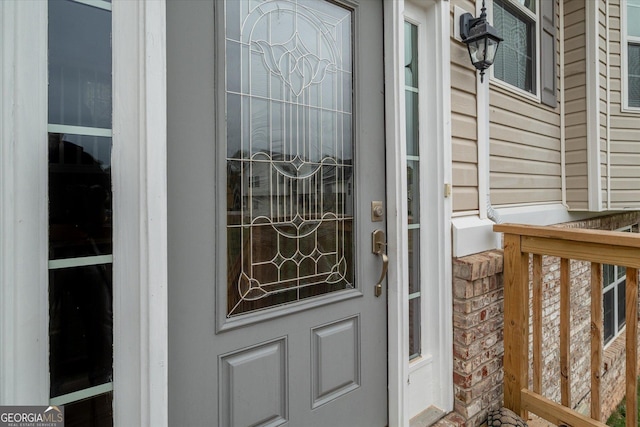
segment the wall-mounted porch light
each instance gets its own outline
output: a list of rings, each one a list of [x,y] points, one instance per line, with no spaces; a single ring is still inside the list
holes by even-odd
[[[486,21],[485,5],[484,0],[481,10],[481,14],[478,18],[474,18],[470,13],[465,13],[460,16],[460,36],[462,40],[467,46],[471,61],[476,69],[480,71],[481,82],[483,82],[484,71],[493,64],[499,44],[503,39],[498,34],[496,30]]]

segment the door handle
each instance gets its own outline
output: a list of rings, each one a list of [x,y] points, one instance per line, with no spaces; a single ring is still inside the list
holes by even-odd
[[[377,229],[372,234],[372,253],[381,256],[382,260],[382,271],[378,282],[375,286],[375,296],[378,297],[382,294],[382,283],[387,273],[389,261],[388,256],[385,252],[386,240],[385,234],[383,230]]]

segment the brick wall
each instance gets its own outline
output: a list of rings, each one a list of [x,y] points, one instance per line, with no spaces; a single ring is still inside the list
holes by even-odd
[[[496,250],[473,255],[453,260],[454,390],[454,411],[464,422],[459,425],[478,426],[484,423],[488,410],[502,406],[503,390],[502,384],[503,328],[503,253]],[[571,372],[572,380],[571,399],[573,407],[588,414],[590,402],[590,264],[571,260],[572,291],[571,332]],[[544,395],[555,401],[560,401],[559,342],[559,286],[560,274],[559,259],[555,257],[543,257],[543,366],[542,386]],[[618,338],[605,349],[605,364],[603,372],[602,407],[605,420],[624,395],[624,336]],[[561,227],[613,230],[640,222],[640,213],[633,212],[557,225]]]

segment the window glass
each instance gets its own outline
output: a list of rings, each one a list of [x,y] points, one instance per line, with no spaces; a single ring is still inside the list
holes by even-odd
[[[640,107],[640,44],[633,44],[629,43],[628,48],[628,103],[630,107]]]
[[[493,17],[495,27],[504,40],[497,51],[494,63],[494,76],[503,81],[528,92],[536,93],[535,82],[534,60],[535,44],[535,21],[506,1],[494,0]]]
[[[111,128],[111,48],[110,44],[111,24],[110,11],[69,1],[50,1],[49,19],[49,123],[100,128]]]
[[[48,6],[48,69],[49,77],[48,100],[48,139],[42,143],[48,144],[49,198],[49,342],[50,405],[65,405],[65,417],[68,426],[112,426],[113,325],[112,287],[111,122],[111,5],[107,2],[94,2],[90,5],[69,0],[50,0]]]
[[[640,37],[640,0],[627,0],[627,32],[629,36],[636,37]]]

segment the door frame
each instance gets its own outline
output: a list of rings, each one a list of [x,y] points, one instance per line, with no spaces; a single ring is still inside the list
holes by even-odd
[[[445,0],[421,0],[415,2],[431,9],[427,24],[433,25],[434,51],[429,54],[437,59],[430,72],[437,85],[430,94],[435,103],[430,110],[433,114],[421,116],[434,131],[430,136],[435,142],[435,150],[428,160],[432,175],[421,179],[421,189],[426,189],[421,199],[430,201],[434,207],[428,213],[436,218],[423,226],[429,239],[423,249],[429,254],[421,259],[437,285],[428,296],[434,300],[435,314],[421,318],[423,337],[434,343],[433,362],[434,381],[426,386],[438,388],[433,397],[434,404],[445,412],[453,411],[453,357],[451,223],[452,204],[450,195],[445,192],[445,186],[451,184],[450,27],[450,3]],[[406,202],[407,189],[405,163],[406,148],[405,144],[404,41],[405,0],[384,0],[385,93],[387,164],[388,245],[390,264],[388,275],[388,347],[389,426],[409,426],[409,394],[416,392],[408,386],[413,368],[409,363],[408,274],[408,240]]]
[[[140,2],[113,0],[113,110],[114,260],[114,416],[115,425],[128,424],[167,426],[168,398],[167,272],[166,105],[166,1]],[[47,221],[47,145],[36,146],[31,142],[47,138],[47,2],[35,1],[0,2],[2,41],[0,53],[0,84],[5,95],[0,106],[2,141],[0,161],[0,228],[3,238],[0,247],[0,306],[3,327],[0,331],[0,404],[48,404],[49,376],[48,360]],[[387,175],[388,251],[391,262],[388,277],[388,346],[394,350],[388,352],[389,426],[408,426],[408,333],[408,304],[406,298],[406,214],[402,214],[406,184],[397,172],[403,171],[404,133],[403,40],[404,0],[384,0],[385,88]],[[436,193],[437,218],[434,222],[435,252],[430,259],[438,279],[437,301],[444,309],[438,314],[436,339],[440,351],[438,368],[445,412],[453,408],[451,297],[450,199]],[[435,0],[438,10],[437,55],[441,60],[436,68],[440,83],[437,98],[440,114],[433,118],[438,140],[435,158],[438,173],[433,187],[440,193],[451,180],[449,1]],[[19,302],[32,304],[33,311],[15,310]]]

